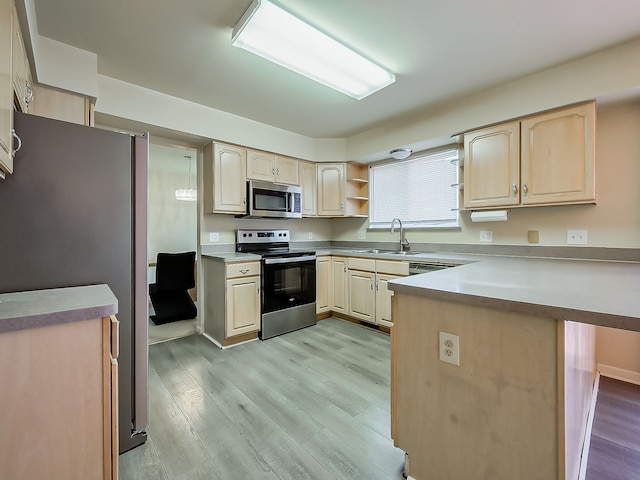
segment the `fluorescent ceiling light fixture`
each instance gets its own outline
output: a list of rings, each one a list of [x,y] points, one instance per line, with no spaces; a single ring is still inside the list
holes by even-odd
[[[325,34],[294,16],[275,4],[267,0],[254,0],[232,32],[232,45],[249,51],[282,66],[359,100],[395,82],[395,75],[372,62]]]

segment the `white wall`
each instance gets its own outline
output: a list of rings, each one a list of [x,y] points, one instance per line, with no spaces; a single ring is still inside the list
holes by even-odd
[[[588,246],[640,248],[640,101],[608,106],[598,111],[596,135],[596,175],[597,205],[587,205],[532,207],[513,209],[507,222],[481,223],[471,223],[468,212],[462,212],[460,229],[439,231],[409,230],[406,236],[411,243],[479,243],[479,231],[492,230],[494,244],[507,245],[527,244],[527,230],[539,230],[540,245],[551,246],[566,245],[566,229],[588,229]],[[357,241],[357,232],[366,230],[367,221],[360,219],[335,219],[333,230],[334,240]],[[390,236],[388,231],[366,231],[366,240],[396,242],[398,235]]]
[[[155,261],[158,252],[172,252],[197,251],[197,221],[198,211],[196,202],[179,201],[175,199],[175,190],[179,188],[187,188],[189,182],[188,178],[189,162],[184,155],[193,157],[191,166],[192,170],[192,177],[191,184],[194,189],[197,185],[197,152],[191,149],[151,144],[149,151],[149,197],[148,220],[148,256],[150,261]]]

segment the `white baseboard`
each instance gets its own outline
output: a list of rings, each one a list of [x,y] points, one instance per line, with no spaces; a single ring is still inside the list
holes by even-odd
[[[597,367],[598,372],[603,376],[604,376],[619,380],[638,385],[640,385],[640,373],[633,371],[623,369],[602,364],[598,364]]]
[[[579,480],[585,480],[590,446],[590,440],[595,412],[598,391],[599,389],[600,373],[596,371],[596,376],[593,387],[585,435],[580,463],[579,476]]]

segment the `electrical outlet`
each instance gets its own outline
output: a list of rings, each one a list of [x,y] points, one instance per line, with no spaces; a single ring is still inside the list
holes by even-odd
[[[439,332],[439,356],[440,360],[458,366],[460,365],[459,354],[459,336],[452,334],[443,332]]]
[[[365,238],[365,231],[358,231],[357,234],[357,239],[360,240],[364,240]]]
[[[492,242],[492,231],[480,231],[479,236],[480,241],[483,242]]]
[[[210,242],[219,242],[219,232],[210,232],[209,237]]]
[[[308,232],[308,238],[309,240],[313,239],[313,232]]]
[[[567,230],[567,245],[587,245],[587,230]]]

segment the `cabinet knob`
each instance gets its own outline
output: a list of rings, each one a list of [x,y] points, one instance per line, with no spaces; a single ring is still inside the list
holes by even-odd
[[[518,191],[518,187],[516,183],[513,183],[512,188],[513,197],[517,197]]]
[[[275,172],[275,168],[272,168],[272,175],[273,175],[277,174]]]
[[[370,279],[370,287],[372,291],[374,288],[374,284],[373,279]]]
[[[379,291],[379,280],[376,280],[376,291]]]
[[[528,187],[526,183],[524,183],[522,187],[522,192],[523,196],[527,196],[528,192]]]
[[[240,269],[240,273],[245,274],[249,272],[249,269]]]

